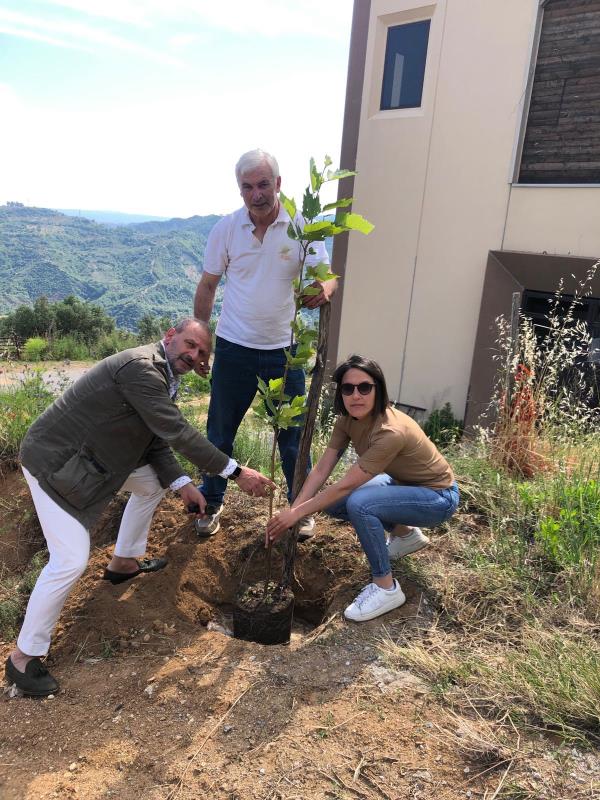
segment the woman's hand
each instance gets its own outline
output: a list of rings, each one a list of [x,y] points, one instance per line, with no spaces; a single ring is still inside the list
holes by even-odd
[[[269,542],[273,543],[279,540],[284,533],[295,525],[299,518],[298,513],[293,509],[287,509],[273,516],[267,524],[266,546]]]

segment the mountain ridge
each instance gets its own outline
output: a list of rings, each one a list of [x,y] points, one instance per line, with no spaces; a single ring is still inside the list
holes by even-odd
[[[98,304],[124,328],[134,330],[140,318],[147,313],[175,318],[190,313],[197,283],[201,273],[207,234],[220,216],[140,222],[121,226],[110,226],[50,209],[36,208],[13,203],[0,207],[0,279],[4,288],[0,296],[0,314],[5,314],[24,304],[29,305],[42,295],[53,301],[62,299],[70,294]]]

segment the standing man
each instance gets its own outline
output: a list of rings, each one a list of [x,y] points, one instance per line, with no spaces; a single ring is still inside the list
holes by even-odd
[[[206,246],[202,276],[196,291],[194,309],[196,317],[208,322],[212,312],[216,290],[222,275],[227,274],[222,309],[218,323],[207,426],[208,440],[230,456],[237,431],[257,392],[257,376],[266,381],[283,376],[286,362],[284,350],[290,343],[290,325],[294,314],[293,279],[299,276],[301,261],[300,244],[288,237],[289,216],[278,200],[281,179],[276,158],[261,150],[253,150],[242,155],[235,168],[236,177],[245,206],[220,220],[210,232]],[[207,536],[217,533],[227,482],[219,476],[205,479],[201,489],[212,512],[195,522],[198,535]],[[290,501],[301,430],[297,426],[279,432],[278,445]],[[302,369],[289,369],[285,390],[291,397],[305,394],[305,377]],[[321,294],[305,299],[306,308],[316,308],[330,300],[337,287],[335,279],[318,285]],[[314,243],[306,264],[330,263],[324,243]],[[313,536],[314,518],[308,517],[300,521],[299,540]],[[298,213],[295,221],[303,226],[303,218]]]
[[[22,466],[46,541],[50,556],[33,589],[17,644],[5,665],[6,678],[28,695],[43,696],[56,692],[59,685],[40,660],[49,650],[52,632],[69,593],[87,565],[90,546],[89,531],[119,488],[132,493],[123,514],[113,557],[103,575],[114,585],[166,567],[166,559],[137,560],[145,552],[148,533],[155,509],[168,488],[178,492],[186,507],[196,503],[198,514],[204,513],[205,499],[181,468],[174,455],[171,446],[204,471],[233,479],[247,494],[263,496],[274,484],[255,470],[240,466],[188,424],[174,402],[180,377],[192,369],[201,370],[208,362],[212,337],[205,322],[186,318],[166,333],[162,342],[130,349],[106,358],[79,379],[32,424],[21,446]]]

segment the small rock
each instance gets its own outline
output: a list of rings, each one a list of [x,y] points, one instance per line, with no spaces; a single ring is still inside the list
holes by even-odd
[[[150,684],[144,689],[144,693],[149,697],[153,697],[152,696],[155,690],[155,684]]]
[[[209,621],[207,625],[207,630],[217,632],[223,635],[232,636],[232,631],[221,625],[213,621]]]
[[[463,771],[464,774],[469,774],[470,772],[470,766],[469,768],[468,766],[464,768]]]
[[[264,768],[260,768],[259,770],[259,774],[264,775],[265,775],[266,771]]]
[[[144,643],[145,642],[149,642],[151,637],[150,638],[150,634],[145,634],[143,638]]]
[[[227,734],[233,730],[233,725],[224,725],[223,729],[223,733]]]
[[[69,766],[69,772],[74,772],[77,768],[77,764],[76,762],[72,762]]]

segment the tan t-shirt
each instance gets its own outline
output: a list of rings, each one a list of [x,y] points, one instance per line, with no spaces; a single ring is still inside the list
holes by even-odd
[[[328,447],[340,451],[346,448],[350,441],[359,456],[357,464],[365,471],[373,475],[386,473],[399,483],[428,487],[438,489],[448,488],[454,483],[454,475],[448,463],[416,422],[401,411],[388,407],[385,414],[358,420],[350,416],[338,415]]]

